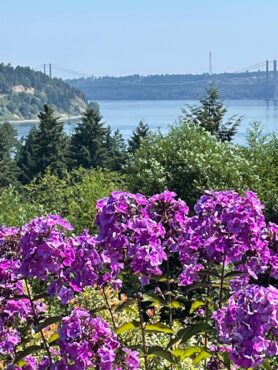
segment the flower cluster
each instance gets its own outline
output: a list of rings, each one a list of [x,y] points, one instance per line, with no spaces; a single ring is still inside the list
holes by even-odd
[[[227,306],[217,311],[214,316],[220,339],[224,344],[228,345],[231,358],[238,366],[247,367],[260,365],[265,357],[278,354],[277,343],[278,328],[277,317],[278,295],[276,288],[248,284],[256,282],[267,285],[278,278],[278,226],[272,223],[266,224],[262,205],[254,193],[248,191],[242,196],[232,191],[206,192],[195,205],[195,215],[190,218],[188,206],[172,192],[166,191],[148,198],[142,195],[125,192],[112,192],[110,196],[98,201],[96,222],[99,229],[97,235],[90,235],[87,230],[76,236],[71,234],[73,227],[60,216],[52,215],[35,219],[21,228],[0,227],[0,354],[12,361],[22,341],[21,336],[32,327],[37,328],[41,318],[47,319],[47,308],[34,292],[39,284],[42,293],[57,297],[64,306],[70,302],[66,310],[76,303],[73,298],[86,287],[103,287],[109,284],[114,289],[121,287],[121,271],[131,271],[142,285],[149,284],[150,280],[165,273],[177,277],[180,285],[190,285],[197,281],[214,266],[216,276],[220,277],[218,270],[222,272],[221,280],[226,272],[235,271],[236,277],[230,283],[231,290],[235,292],[231,297]],[[70,314],[62,319],[59,331],[59,339],[51,360],[49,355],[41,360],[29,356],[25,358],[24,370],[83,370],[93,367],[105,370],[134,370],[139,368],[138,353],[127,348],[122,348],[117,337],[100,317],[92,317],[88,311],[76,307]],[[216,354],[209,363],[211,369],[221,368],[222,364]],[[11,365],[6,369],[17,370],[16,365]],[[267,279],[257,279],[262,274],[266,274]],[[174,278],[170,284],[178,287]],[[27,287],[33,284],[34,290]]]
[[[59,216],[55,215],[50,215],[46,217],[41,217],[33,220],[22,228],[22,234],[19,245],[22,258],[20,272],[23,276],[31,278],[35,277],[43,280],[52,274],[58,274],[62,266],[69,266],[73,261],[72,250],[68,247],[64,236],[64,232],[73,230],[73,227],[66,221]]]
[[[195,207],[196,216],[192,217],[188,222],[187,227],[187,234],[180,250],[180,259],[184,267],[183,272],[180,277],[180,281],[182,285],[187,285],[198,279],[198,273],[202,268],[206,268],[210,264],[222,264],[226,267],[231,264],[236,265],[236,269],[243,273],[243,278],[247,276],[257,279],[258,275],[267,271],[270,254],[267,241],[264,237],[264,232],[266,228],[262,205],[254,193],[247,191],[243,197],[237,193],[232,191],[210,192],[205,193],[200,199]]]
[[[255,285],[248,285],[247,287],[233,294],[230,298],[227,306],[220,309],[213,314],[220,339],[223,343],[233,346],[229,355],[236,365],[246,368],[255,367],[261,365],[266,357],[270,357],[278,355],[278,318],[277,314],[278,300],[278,289],[271,286],[267,288]]]
[[[179,250],[179,241],[182,237],[181,231],[185,226],[187,218],[188,208],[184,202],[175,199],[176,194],[170,191],[166,191],[148,199],[140,194],[133,194],[126,192],[113,192],[109,198],[105,198],[99,201],[97,205],[98,210],[97,223],[99,227],[98,241],[102,248],[102,256],[112,264],[115,270],[123,267],[123,262],[127,262],[126,266],[130,266],[133,272],[139,275],[142,283],[147,284],[149,277],[162,275],[161,264],[168,259],[167,252],[173,252]]]
[[[63,318],[61,327],[59,331],[60,339],[59,344],[65,370],[69,364],[74,364],[74,368],[82,370],[91,367],[99,368],[101,370],[109,370],[115,368],[120,369],[119,363],[122,361],[125,365],[125,369],[139,369],[138,353],[125,348],[126,359],[116,358],[120,345],[116,336],[111,330],[106,322],[101,317],[92,318],[90,314],[87,310],[77,308],[72,311],[71,316]]]

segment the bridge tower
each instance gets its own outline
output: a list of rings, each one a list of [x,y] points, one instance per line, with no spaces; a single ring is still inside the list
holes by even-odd
[[[273,63],[273,76],[274,88],[274,92],[273,97],[274,101],[277,101],[278,99],[278,87],[277,82],[278,84],[277,77],[277,60],[274,60]]]

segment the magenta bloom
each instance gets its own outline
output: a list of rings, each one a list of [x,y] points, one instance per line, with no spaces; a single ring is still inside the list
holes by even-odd
[[[267,287],[267,288],[255,285],[248,285],[247,287],[233,294],[230,298],[227,306],[215,312],[213,315],[220,340],[224,343],[232,346],[230,357],[235,364],[243,368],[256,367],[262,364],[265,358],[278,355],[278,317],[277,313],[278,301],[278,289],[272,286]]]

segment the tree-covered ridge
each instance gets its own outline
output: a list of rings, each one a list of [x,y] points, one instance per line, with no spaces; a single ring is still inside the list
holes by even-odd
[[[14,68],[10,65],[6,65],[2,63],[0,66],[0,121],[8,119],[11,120],[36,118],[38,114],[42,109],[45,104],[50,104],[57,113],[80,114],[84,109],[86,105],[84,94],[75,88],[70,86],[60,79],[56,78],[52,78],[40,72],[35,71],[28,67],[24,67],[18,66]]]
[[[83,91],[88,99],[93,99],[132,100],[136,99],[141,100],[158,100],[199,99],[203,96],[204,90],[214,83],[217,87],[222,98],[225,99],[259,99],[272,98],[274,91],[274,82],[271,78],[267,83],[265,72],[247,72],[243,73],[223,73],[211,75],[207,73],[197,75],[191,74],[175,74],[153,75],[143,76],[139,75],[135,75],[120,77],[110,77],[110,76],[75,79],[67,81],[70,85]]]

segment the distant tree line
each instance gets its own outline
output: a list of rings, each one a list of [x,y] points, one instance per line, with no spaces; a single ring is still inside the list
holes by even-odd
[[[150,75],[146,76],[136,75],[121,77],[112,77],[84,78],[69,80],[67,81],[70,85],[83,91],[87,98],[93,100],[103,99],[122,100],[165,100],[194,99],[199,100],[203,95],[204,88],[209,88],[212,82],[216,85],[223,99],[259,99],[272,98],[274,93],[274,79],[266,80],[265,72],[259,72],[231,73],[225,73],[210,75],[207,73],[197,75],[189,74],[178,74]]]

